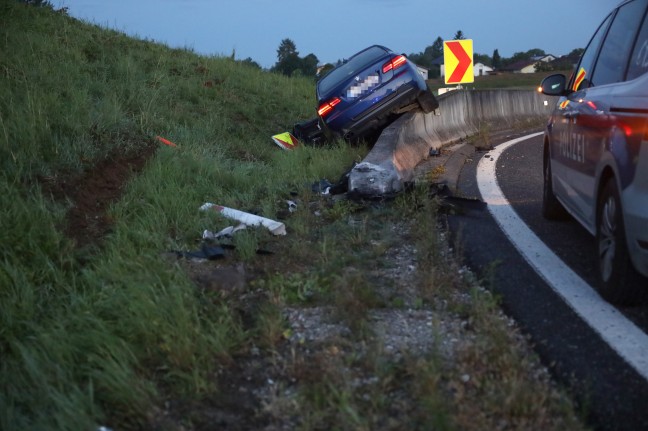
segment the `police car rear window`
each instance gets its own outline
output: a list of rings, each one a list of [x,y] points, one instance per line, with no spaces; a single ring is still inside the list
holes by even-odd
[[[648,0],[635,0],[621,6],[612,23],[604,42],[595,67],[594,74],[592,78],[592,85],[598,86],[623,81],[633,41],[642,20]]]
[[[642,27],[637,38],[635,46],[630,61],[627,79],[630,80],[634,79],[647,72],[648,72],[648,15],[644,17]]]

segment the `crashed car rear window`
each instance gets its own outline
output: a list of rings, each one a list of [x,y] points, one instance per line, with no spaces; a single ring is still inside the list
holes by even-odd
[[[353,57],[345,63],[334,69],[328,74],[320,80],[318,84],[319,94],[324,95],[327,93],[341,81],[347,77],[355,74],[360,71],[368,65],[382,57],[387,53],[384,49],[374,46],[364,51]]]

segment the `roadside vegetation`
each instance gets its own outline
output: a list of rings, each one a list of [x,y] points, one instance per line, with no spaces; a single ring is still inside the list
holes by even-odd
[[[334,181],[367,153],[367,145],[351,146],[343,142],[282,152],[269,137],[291,128],[295,122],[314,116],[313,80],[270,73],[229,58],[204,57],[84,24],[48,7],[36,7],[11,0],[0,0],[0,394],[0,430],[97,430],[101,426],[116,430],[268,429],[539,429],[583,429],[582,412],[552,380],[514,324],[501,313],[486,280],[478,280],[461,262],[460,243],[451,244],[437,218],[440,203],[423,184],[393,200],[367,203],[332,198],[312,191],[311,184],[325,178]],[[202,248],[202,230],[218,231],[233,222],[198,208],[207,201],[284,221],[288,235],[275,237],[262,228],[241,230],[227,243],[223,260],[185,259],[182,253]],[[296,203],[296,212],[288,211],[287,199]],[[177,146],[161,144],[159,135]]]

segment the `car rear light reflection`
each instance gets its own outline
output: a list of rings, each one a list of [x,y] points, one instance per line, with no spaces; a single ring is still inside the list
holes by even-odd
[[[407,62],[406,57],[403,55],[399,55],[383,65],[382,70],[383,73],[387,73],[391,70],[395,70],[402,66]]]
[[[324,117],[330,113],[336,105],[340,103],[340,99],[336,97],[336,98],[333,99],[327,102],[322,104],[318,109],[318,114],[322,117]]]

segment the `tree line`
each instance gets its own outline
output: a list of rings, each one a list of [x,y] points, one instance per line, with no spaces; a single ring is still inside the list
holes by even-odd
[[[502,57],[496,48],[491,55],[480,53],[473,53],[473,63],[481,63],[496,70],[502,70],[516,63],[524,61],[530,61],[535,57],[539,57],[549,55],[543,50],[538,48],[534,48],[523,52],[516,52],[510,57]],[[432,45],[426,47],[424,51],[417,53],[411,53],[408,56],[413,62],[428,69],[430,78],[438,78],[440,75],[440,63],[438,59],[443,57],[443,40],[439,35]],[[562,59],[551,63],[539,62],[536,67],[536,71],[566,70],[571,68],[573,60],[578,58],[584,50],[581,47],[573,50]],[[465,39],[463,32],[459,29],[451,40],[460,40]]]
[[[282,40],[277,50],[277,61],[270,71],[290,76],[299,75],[303,76],[314,77],[318,75],[318,58],[312,53],[300,58],[295,42],[287,38]],[[505,69],[509,66],[522,61],[530,61],[535,57],[548,55],[543,49],[534,48],[523,52],[517,52],[507,58],[500,55],[496,48],[491,55],[480,53],[473,53],[473,63],[481,63],[496,70]],[[408,54],[408,58],[418,65],[429,69],[429,78],[438,78],[440,74],[440,67],[443,55],[443,39],[439,36],[421,52]],[[583,52],[582,47],[573,50],[561,60],[550,63],[540,62],[537,66],[537,71],[564,70],[570,69],[573,63]],[[451,40],[460,40],[465,39],[463,32],[459,29]],[[319,72],[321,74],[334,67],[334,64],[325,64]],[[261,68],[249,58],[244,61],[255,65]],[[338,60],[336,65],[342,61]]]

